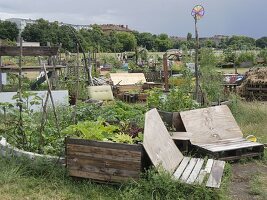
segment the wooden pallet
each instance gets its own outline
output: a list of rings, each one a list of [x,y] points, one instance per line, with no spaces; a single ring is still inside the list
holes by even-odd
[[[184,157],[184,158],[177,169],[174,173],[173,175],[175,179],[179,180],[188,184],[202,184],[208,186],[206,187],[219,188],[220,185],[224,169],[225,163],[224,161],[209,159],[208,160],[205,165],[205,160],[200,158],[196,158]]]
[[[185,157],[183,155],[177,147],[168,132],[159,114],[155,108],[146,113],[145,121],[144,138],[144,147],[151,161],[155,166],[159,166],[161,167],[170,173],[172,173],[174,178],[186,183],[191,184],[203,184],[203,181],[206,180],[206,175],[209,174],[208,181],[204,184],[208,187],[219,188],[223,174],[225,163],[225,161],[211,160],[208,160],[204,168],[204,159],[199,158],[195,158]]]
[[[226,105],[221,105],[223,106],[218,106],[207,108],[193,110],[182,112],[180,113],[182,121],[185,127],[186,131],[190,132],[190,142],[200,153],[224,160],[234,160],[239,159],[245,157],[252,157],[259,156],[263,155],[264,149],[263,144],[248,141],[244,139],[241,131],[230,110]]]
[[[258,157],[263,155],[264,151],[264,145],[256,142],[252,142],[247,140],[243,138],[235,138],[233,139],[228,139],[219,141],[215,143],[204,144],[192,145],[194,146],[201,151],[206,154],[210,155],[215,158],[218,158],[222,160],[235,160],[247,157]]]

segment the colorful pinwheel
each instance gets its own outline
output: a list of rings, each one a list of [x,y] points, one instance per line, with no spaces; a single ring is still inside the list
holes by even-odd
[[[204,7],[200,5],[195,6],[192,10],[191,15],[198,20],[202,18],[204,16],[205,12]]]

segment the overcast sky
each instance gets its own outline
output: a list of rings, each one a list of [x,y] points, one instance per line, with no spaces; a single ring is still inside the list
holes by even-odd
[[[75,24],[107,24],[107,23],[128,25],[132,29],[142,32],[149,32],[157,34],[164,33],[175,36],[186,36],[188,32],[194,32],[194,22],[191,13],[192,8],[198,4],[202,4],[205,8],[205,17],[199,21],[199,28],[200,36],[212,36],[216,34],[233,35],[245,35],[257,38],[267,35],[267,0],[130,0],[38,0],[0,0],[0,16],[1,20],[14,17],[21,18],[29,18],[34,19],[43,18],[52,21],[56,21]]]

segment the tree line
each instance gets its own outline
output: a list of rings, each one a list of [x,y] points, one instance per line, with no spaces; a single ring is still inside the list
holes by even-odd
[[[164,33],[159,35],[153,34],[147,32],[141,33],[137,31],[129,32],[119,32],[113,31],[106,33],[102,31],[101,27],[97,25],[93,25],[91,29],[82,29],[78,31],[72,27],[65,25],[61,25],[57,22],[50,23],[49,21],[42,19],[38,19],[35,24],[28,24],[23,31],[21,35],[25,41],[34,42],[39,42],[43,45],[46,45],[48,41],[53,45],[57,45],[61,44],[62,49],[72,52],[75,52],[77,48],[76,46],[78,38],[85,51],[108,52],[114,52],[133,51],[137,47],[143,47],[150,51],[154,51],[163,52],[169,49],[190,49],[194,48],[195,44],[194,38],[190,32],[184,40],[180,40],[174,37],[171,37]],[[257,39],[245,36],[231,36],[233,37],[224,38],[218,43],[211,39],[200,40],[200,47],[208,47],[220,49],[225,49],[230,48],[234,50],[247,50],[261,48],[267,48],[267,37],[264,37]],[[19,31],[15,23],[4,21],[0,21],[0,38],[5,41],[16,41],[19,34]]]

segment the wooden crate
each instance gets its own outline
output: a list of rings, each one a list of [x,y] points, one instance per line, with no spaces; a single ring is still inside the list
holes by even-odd
[[[66,165],[69,175],[74,177],[87,178],[91,179],[98,182],[106,182],[117,183],[124,182],[130,179],[139,179],[140,174],[147,165],[147,157],[142,144],[134,145],[124,144],[108,142],[103,142],[81,139],[65,138],[66,158]]]

